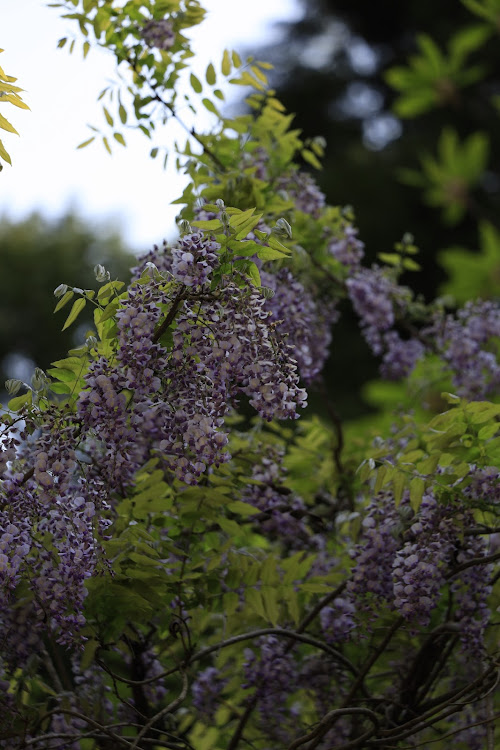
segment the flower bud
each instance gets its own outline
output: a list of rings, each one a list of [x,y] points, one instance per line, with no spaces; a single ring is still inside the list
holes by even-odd
[[[292,230],[290,224],[283,218],[279,218],[271,232],[280,238],[285,239],[292,239]]]
[[[68,290],[68,286],[65,284],[59,284],[54,291],[54,295],[58,298],[62,297]]]
[[[216,207],[221,211],[223,211],[225,208],[225,204],[223,200],[221,199],[217,199],[215,203]]]
[[[16,379],[8,379],[5,383],[5,388],[9,395],[15,396],[23,385],[23,381]]]
[[[98,264],[94,266],[94,271],[96,279],[99,283],[106,282],[110,280],[110,274],[108,270],[107,272],[105,268],[102,264]]]
[[[192,232],[192,228],[188,220],[182,219],[179,223],[179,227],[181,234],[191,233]]]
[[[322,136],[316,136],[312,139],[312,143],[323,149],[325,149],[327,145],[327,143],[326,139]]]
[[[263,286],[259,289],[262,295],[265,299],[272,299],[275,295],[275,291],[272,289],[268,287]]]
[[[32,386],[35,391],[40,391],[46,386],[47,382],[47,378],[44,372],[41,368],[36,367],[33,375],[31,381]]]

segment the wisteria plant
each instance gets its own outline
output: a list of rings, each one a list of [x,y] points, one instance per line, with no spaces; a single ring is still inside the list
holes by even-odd
[[[470,300],[457,309],[448,298],[426,303],[400,282],[401,275],[418,267],[413,239],[408,235],[375,263],[367,263],[350,208],[330,207],[304,166],[320,167],[323,139],[304,142],[266,81],[267,64],[224,50],[221,64],[209,64],[203,83],[188,67],[193,54],[187,32],[204,19],[198,0],[68,0],[54,4],[79,25],[86,54],[92,42],[115,54],[121,81],[103,91],[104,113],[112,138],[94,128],[94,138],[124,146],[126,129],[139,128],[153,142],[152,157],[168,155],[158,136],[174,119],[187,129],[187,143],[177,147],[177,165],[190,179],[179,202],[179,240],[154,247],[138,264],[128,287],[97,265],[95,290],[82,289],[66,278],[56,290],[56,311],[70,310],[63,327],[71,326],[85,306],[94,307],[94,325],[81,344],[46,372],[36,370],[30,383],[7,382],[11,398],[1,417],[0,596],[0,749],[153,750],[297,750],[440,748],[495,748],[495,722],[498,718],[500,508],[500,307],[497,298]],[[381,378],[373,387],[380,409],[359,421],[343,422],[333,389],[321,377],[327,357],[340,369],[344,355],[335,345],[335,324],[344,313],[358,316],[361,334],[380,362]],[[251,88],[248,113],[230,117],[219,111],[224,95],[220,81]],[[200,104],[215,117],[209,133],[197,132],[195,116]],[[308,391],[320,394],[323,414],[305,411]],[[193,94],[180,96],[178,80],[189,79]],[[178,112],[194,112],[194,125]]]

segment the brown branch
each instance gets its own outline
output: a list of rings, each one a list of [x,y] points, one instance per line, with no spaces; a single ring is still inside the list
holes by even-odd
[[[158,341],[172,323],[179,308],[185,297],[185,289],[181,288],[178,292],[167,315],[154,334],[152,339],[153,343],[157,343]]]
[[[182,671],[182,682],[183,682],[180,694],[169,704],[152,717],[144,726],[142,730],[138,734],[134,741],[131,745],[130,750],[138,750],[140,740],[145,737],[149,730],[153,728],[155,724],[168,714],[175,710],[184,700],[187,694],[188,684],[187,675]]]
[[[144,77],[138,69],[136,64],[131,58],[126,55],[121,55],[116,50],[116,55],[119,61],[123,61],[128,63],[136,75],[144,82],[148,85],[152,93],[152,100],[156,101],[169,111],[185,131],[201,145],[203,152],[210,158],[220,171],[224,172],[228,171],[225,166],[216,155],[203,141],[202,137],[195,132],[193,128],[189,128],[179,116],[172,105],[164,100],[158,92],[159,86]]]
[[[257,638],[266,635],[275,635],[311,645],[327,653],[339,662],[355,675],[359,672],[350,661],[342,654],[332,647],[313,637],[294,631],[278,628],[264,628],[235,636],[212,646],[206,648],[193,655],[189,660],[189,664],[196,660],[199,660],[220,649],[242,641]]]
[[[314,740],[319,736],[321,738],[335,721],[342,716],[347,715],[359,715],[366,716],[373,724],[372,728],[356,739],[352,741],[339,746],[338,750],[347,750],[350,748],[354,748],[372,736],[378,727],[379,723],[378,717],[372,710],[361,707],[344,707],[346,708],[335,709],[326,714],[319,723],[316,728],[306,735],[298,738],[289,746],[287,750],[294,750],[307,742]]]
[[[500,560],[500,551],[492,554],[484,556],[473,558],[462,563],[455,567],[446,577],[448,580],[464,570],[470,567],[477,565],[481,565]]]

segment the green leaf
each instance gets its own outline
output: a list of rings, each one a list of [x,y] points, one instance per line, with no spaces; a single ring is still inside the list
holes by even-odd
[[[60,395],[67,395],[72,392],[72,388],[66,383],[61,382],[57,382],[50,385],[50,390],[54,393]]]
[[[424,480],[420,477],[414,477],[410,482],[410,504],[415,513],[419,510],[425,488],[425,484]]]
[[[69,327],[77,318],[86,305],[86,298],[79,298],[74,302],[71,310],[62,329],[63,331]]]
[[[111,155],[112,153],[108,140],[106,137],[103,137],[102,140],[104,146],[108,153]]]
[[[254,286],[261,287],[261,281],[260,274],[258,268],[255,263],[250,261],[247,270],[247,274],[251,280]]]
[[[122,134],[118,132],[115,132],[113,135],[116,141],[122,145],[122,146],[126,147],[126,143],[124,138]]]
[[[245,601],[249,606],[252,611],[253,611],[263,619],[267,621],[268,617],[264,604],[261,592],[254,588],[248,588],[245,594]]]
[[[207,221],[202,220],[192,221],[191,224],[194,227],[202,229],[206,231],[217,230],[222,228],[222,222],[218,219],[213,219],[211,220],[205,220]]]
[[[95,140],[95,136],[92,136],[92,137],[85,141],[81,143],[77,146],[77,149],[81,149],[86,147],[87,146]]]
[[[1,115],[0,116],[0,128],[9,132],[16,134],[18,134],[18,132],[6,118]]]
[[[222,61],[221,69],[224,76],[230,76],[232,67],[231,60],[228,50],[224,50]]]
[[[61,309],[73,298],[74,294],[73,290],[68,290],[58,302],[54,310],[54,313],[58,312]]]
[[[246,516],[250,516],[256,514],[260,512],[258,508],[256,508],[248,503],[241,501],[232,501],[226,506],[228,510],[236,514]]]
[[[406,482],[406,475],[402,472],[396,472],[392,481],[393,490],[394,494],[394,499],[396,507],[398,507],[401,501],[404,489]]]
[[[258,259],[265,261],[269,261],[278,259],[282,259],[289,256],[289,255],[279,250],[267,247],[260,247],[257,253]]]
[[[268,619],[274,627],[278,625],[280,614],[280,608],[278,602],[278,591],[274,588],[266,588],[268,587],[262,589],[261,593],[267,616]]]
[[[2,141],[0,139],[0,157],[6,161],[7,163],[12,164],[10,156],[6,150],[4,146]]]
[[[314,167],[319,170],[322,169],[322,165],[316,156],[310,149],[304,149],[300,152],[303,159]]]
[[[488,440],[494,436],[500,429],[500,423],[494,423],[485,426],[481,428],[478,432],[478,438],[482,441]]]
[[[267,242],[271,248],[281,252],[281,253],[290,256],[290,250],[277,239],[275,235],[271,234],[267,239]]]
[[[31,405],[32,399],[32,393],[33,392],[29,391],[25,394],[11,399],[8,403],[8,408],[12,411],[16,412],[20,410],[24,406]]]
[[[202,92],[203,87],[201,83],[198,78],[193,74],[195,73],[191,73],[190,78],[190,82],[193,89],[198,94]]]
[[[216,81],[216,74],[214,66],[210,63],[207,67],[206,72],[206,80],[209,85],[215,85]]]
[[[114,119],[113,118],[109,112],[106,107],[103,107],[103,111],[105,116],[105,118],[109,126],[110,125],[112,127],[114,123]]]
[[[213,102],[207,98],[203,98],[202,101],[203,104],[208,111],[220,117],[219,111]]]

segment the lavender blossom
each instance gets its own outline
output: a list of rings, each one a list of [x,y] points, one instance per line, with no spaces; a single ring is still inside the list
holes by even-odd
[[[150,47],[162,50],[167,51],[172,47],[175,41],[175,35],[171,21],[164,19],[158,20],[151,19],[141,29],[140,34],[144,42]]]

